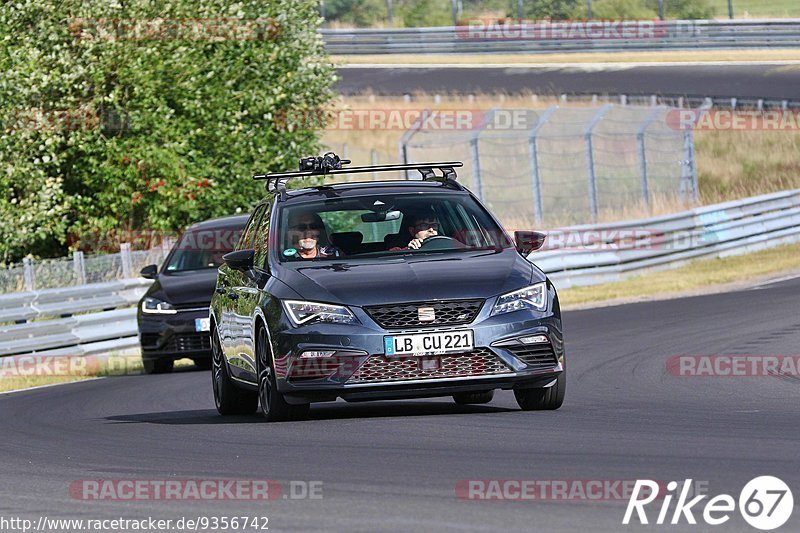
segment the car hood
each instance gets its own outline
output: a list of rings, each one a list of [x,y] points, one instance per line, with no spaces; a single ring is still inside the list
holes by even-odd
[[[217,269],[211,268],[177,274],[159,274],[157,279],[148,291],[146,295],[168,302],[178,307],[196,307],[209,306],[217,280]]]
[[[281,272],[282,280],[294,289],[306,300],[361,306],[392,303],[450,299],[487,298],[518,289],[531,283],[534,276],[543,278],[533,267],[512,248],[500,251],[465,252],[445,255],[433,254],[415,257],[409,255],[396,258],[383,258],[379,260],[341,263],[310,263],[306,265],[292,265]]]

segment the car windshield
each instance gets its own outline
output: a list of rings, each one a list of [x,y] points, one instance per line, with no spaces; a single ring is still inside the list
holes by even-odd
[[[241,229],[206,229],[185,232],[173,249],[167,261],[164,271],[169,274],[210,269],[216,269],[223,264],[223,256],[232,250],[241,233]]]
[[[472,197],[464,193],[421,193],[389,195],[383,193],[352,198],[335,198],[303,203],[283,208],[280,220],[280,256],[283,261],[332,260],[343,258],[375,258],[432,252],[446,252],[457,253],[467,251],[506,248],[513,245],[506,234]]]

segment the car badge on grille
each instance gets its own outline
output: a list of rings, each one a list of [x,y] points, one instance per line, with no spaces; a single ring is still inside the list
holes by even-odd
[[[418,309],[418,318],[419,322],[432,322],[436,320],[435,312],[434,308],[430,307],[422,307]]]

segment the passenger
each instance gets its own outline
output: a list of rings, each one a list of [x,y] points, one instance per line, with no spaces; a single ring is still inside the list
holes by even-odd
[[[320,246],[320,237],[325,228],[322,219],[314,212],[295,212],[290,217],[289,228],[291,244],[298,248],[288,248],[283,252],[286,257],[298,259],[310,259],[340,257],[344,254],[336,246]]]
[[[437,216],[431,211],[418,211],[420,212],[409,213],[407,216],[409,223],[407,230],[410,236],[410,240],[405,247],[396,247],[390,248],[390,251],[410,249],[419,249],[425,239],[438,235],[440,225]]]

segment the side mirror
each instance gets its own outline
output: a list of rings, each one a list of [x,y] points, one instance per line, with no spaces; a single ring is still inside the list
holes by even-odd
[[[252,249],[245,249],[234,251],[224,254],[223,259],[228,267],[234,270],[245,272],[251,270],[254,265],[254,257],[255,251]]]
[[[140,276],[147,279],[156,279],[158,272],[158,268],[156,264],[152,264],[144,267],[140,270]]]
[[[516,244],[516,248],[522,255],[526,256],[532,252],[539,249],[544,245],[546,238],[546,234],[534,231],[515,231],[514,235]]]

